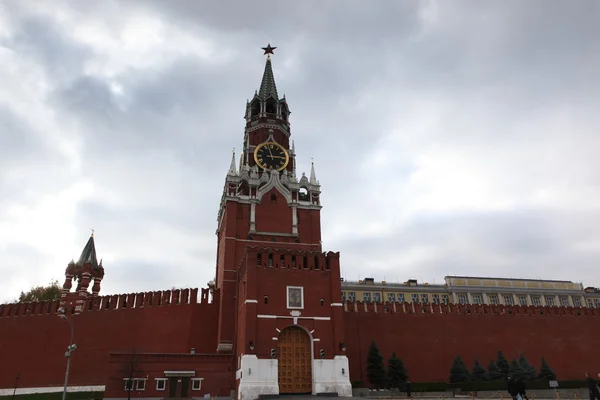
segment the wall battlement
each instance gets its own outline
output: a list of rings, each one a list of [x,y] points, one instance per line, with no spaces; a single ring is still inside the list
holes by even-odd
[[[485,305],[441,304],[433,304],[388,302],[382,303],[357,301],[353,302],[348,301],[344,303],[344,311],[348,313],[368,314],[413,315],[433,314],[440,315],[472,315],[479,316],[483,315],[496,316],[516,316],[520,315],[537,316],[593,316],[600,317],[600,309],[596,308],[577,307],[539,306],[529,306]]]
[[[337,267],[339,268],[339,252],[327,252],[313,251],[290,248],[280,248],[247,246],[245,250],[244,256],[240,262],[240,267],[256,263],[257,266],[267,269],[296,270],[315,271],[313,270],[327,271]]]
[[[201,289],[201,296],[198,300],[198,288],[188,288],[186,289],[166,290],[162,291],[134,293],[130,294],[121,294],[92,297],[82,297],[83,305],[81,312],[102,311],[120,309],[138,309],[151,307],[170,306],[175,306],[185,304],[210,304],[209,289],[205,288]],[[46,301],[22,303],[10,303],[0,305],[0,318],[7,318],[54,314],[60,306],[60,300],[55,301]],[[74,314],[73,309],[66,311]]]

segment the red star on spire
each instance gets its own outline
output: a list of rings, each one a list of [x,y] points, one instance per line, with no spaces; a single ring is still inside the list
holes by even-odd
[[[263,47],[260,49],[264,50],[264,55],[273,54],[275,53],[273,51],[278,47],[271,47],[270,42],[267,47]]]

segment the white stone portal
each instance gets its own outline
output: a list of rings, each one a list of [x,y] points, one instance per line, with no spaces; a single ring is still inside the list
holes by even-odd
[[[254,355],[244,355],[241,357],[240,368],[236,373],[236,377],[239,381],[238,392],[238,400],[257,400],[260,394],[279,394],[278,375],[278,359],[259,359]]]
[[[238,394],[237,400],[256,400],[262,394],[279,394],[278,373],[278,361],[275,359],[259,359],[254,355],[244,355],[241,357],[240,368],[236,373],[236,377],[239,381]],[[312,368],[312,394],[315,395],[319,393],[337,393],[341,397],[352,397],[352,389],[349,377],[348,357],[344,356],[335,356],[334,359],[313,359]]]
[[[313,362],[313,395],[320,393],[337,393],[341,397],[352,397],[352,388],[349,377],[348,357],[344,356],[335,356],[334,359],[323,359],[325,360],[315,359]]]

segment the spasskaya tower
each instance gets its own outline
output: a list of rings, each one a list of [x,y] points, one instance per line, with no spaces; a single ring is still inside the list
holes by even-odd
[[[269,45],[262,49],[267,57],[260,88],[246,105],[245,128],[239,165],[234,152],[226,178],[218,215],[216,277],[213,289],[214,299],[219,305],[216,350],[222,354],[234,354],[236,358],[236,386],[241,399],[257,398],[259,394],[337,392],[342,396],[351,392],[344,342],[339,262],[339,253],[322,252],[320,217],[320,187],[312,164],[309,178],[303,172],[298,179],[296,171],[296,149],[291,139],[290,108],[285,96],[279,98],[270,57],[276,48]],[[320,358],[319,365],[312,365]]]

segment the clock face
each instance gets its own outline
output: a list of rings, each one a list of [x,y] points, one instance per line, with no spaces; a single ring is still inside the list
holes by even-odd
[[[282,146],[275,142],[266,142],[257,146],[254,153],[255,162],[260,168],[268,170],[272,169],[281,171],[286,167],[289,161],[289,155],[285,149]]]

